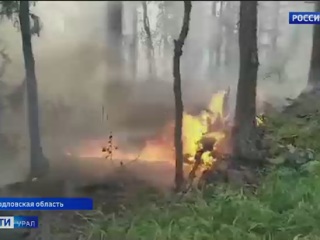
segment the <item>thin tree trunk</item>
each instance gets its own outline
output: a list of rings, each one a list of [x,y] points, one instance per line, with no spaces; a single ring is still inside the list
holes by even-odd
[[[7,54],[6,54],[4,49],[0,51],[0,55],[2,59],[2,63],[0,67],[0,79],[2,79],[2,77],[3,77],[9,63],[10,65],[11,61],[11,60]]]
[[[219,68],[221,61],[221,56],[223,40],[223,31],[221,19],[223,12],[223,7],[222,9],[223,3],[223,1],[221,1],[218,19],[218,33],[216,46],[215,51],[215,63]]]
[[[217,36],[217,41],[215,51],[215,61],[214,61],[216,66],[219,67],[221,63],[221,51],[223,39],[222,36],[222,29],[220,25],[219,27],[219,31],[220,33],[218,37]]]
[[[319,85],[320,81],[320,25],[315,24],[313,27],[313,41],[311,57],[310,63],[310,67],[308,80],[308,84],[311,88],[316,86]],[[320,3],[318,0],[315,4],[315,10],[316,12],[320,12]]]
[[[32,50],[31,34],[30,30],[29,7],[29,1],[20,1],[20,5],[19,18],[22,40],[22,44],[24,60],[26,75],[26,84],[28,107],[28,119],[30,142],[30,150],[31,172],[31,177],[36,177],[43,173],[47,170],[48,164],[47,160],[44,157],[42,150],[40,137],[39,120],[38,94],[37,91],[37,81],[35,71],[35,63]]]
[[[232,50],[233,46],[232,46],[234,38],[234,24],[235,24],[232,20],[232,5],[231,7],[232,2],[226,2],[225,6],[224,4],[222,19],[223,18],[221,22],[223,24],[224,30],[224,35],[223,37],[225,42],[224,51],[224,63],[226,66],[230,66],[232,62],[233,58],[232,53],[233,55]]]
[[[163,4],[163,21],[164,19],[163,26],[163,30],[164,46],[164,50],[165,52],[169,50],[169,48],[171,53],[171,50],[172,52],[170,43],[168,39],[169,35],[170,35],[167,30],[169,27],[167,26],[171,24],[169,23],[168,18],[168,13],[170,6],[170,2],[166,1],[164,1]],[[165,54],[164,54],[165,56],[167,55]]]
[[[211,34],[211,40],[208,47],[209,56],[209,60],[208,67],[209,78],[212,78],[213,70],[212,70],[214,66],[215,51],[216,45],[216,34]],[[217,16],[216,15],[217,10],[216,7],[216,1],[212,1],[211,12],[212,16],[215,22]]]
[[[215,73],[220,66],[221,60],[222,49],[223,39],[223,31],[221,19],[221,15],[222,11],[221,7],[222,3],[219,2],[221,1],[216,1],[212,2],[212,7],[211,11],[213,22],[214,20],[212,27],[211,42],[209,45],[209,54],[208,73],[209,79],[213,80],[215,77],[214,78]],[[217,5],[219,3],[220,3],[220,8],[218,12]]]
[[[151,80],[153,77],[156,73],[155,72],[155,67],[154,50],[151,32],[150,28],[150,24],[148,15],[147,2],[145,1],[142,2],[143,14],[143,24],[146,35],[147,49],[147,54],[149,71],[150,77],[152,76]]]
[[[211,11],[213,16],[216,17],[217,15],[216,16],[217,10],[217,1],[212,1],[212,6]]]
[[[108,58],[110,67],[112,70],[117,69],[116,74],[116,78],[120,77],[121,79],[123,70],[122,68],[123,62],[122,42],[123,43],[122,23],[123,5],[122,1],[109,1],[107,7],[107,44],[110,50],[111,54],[110,58]]]
[[[165,53],[169,48],[170,44],[168,40],[168,34],[169,34],[167,30],[168,28],[168,8],[168,2],[164,1],[163,0],[163,4],[161,6],[160,4],[161,8],[160,10],[161,12],[162,27],[161,31],[162,35],[163,47],[164,54],[162,55],[166,56],[166,53]]]
[[[133,79],[135,80],[137,76],[137,58],[138,53],[137,49],[138,41],[137,27],[138,21],[136,5],[135,4],[132,10],[133,17],[132,26],[132,40],[130,44],[130,48],[131,74]]]
[[[188,34],[189,28],[191,8],[192,8],[191,1],[184,1],[184,12],[183,23],[180,34],[178,40],[174,40],[174,47],[173,68],[174,84],[173,88],[175,99],[175,129],[174,134],[176,165],[175,179],[176,189],[178,192],[182,189],[184,181],[183,166],[183,147],[182,138],[183,106],[181,86],[180,61],[182,54],[182,49],[186,38]]]
[[[238,85],[237,90],[235,118],[235,126],[233,138],[234,140],[234,155],[239,159],[253,160],[256,156],[257,152],[256,143],[256,96],[257,76],[259,61],[258,63],[257,40],[257,1],[240,1],[239,46],[240,50],[240,68]]]
[[[278,21],[279,21],[280,2],[276,1],[278,2],[275,2],[273,8],[274,6],[274,11],[273,26],[271,40],[271,47],[273,52],[275,52],[277,49],[277,42],[279,31],[279,25]]]
[[[217,5],[220,1],[213,1],[212,4],[212,9],[211,13],[214,19],[214,21],[217,21],[217,24],[213,26],[218,29],[217,30],[217,34],[214,34],[211,38],[211,43],[209,47],[209,73],[211,78],[213,74],[214,65],[215,66],[219,66],[220,64],[221,58],[221,54],[222,40],[223,42],[222,35],[222,30],[221,17],[222,9],[220,8],[219,12],[219,16],[217,16]]]

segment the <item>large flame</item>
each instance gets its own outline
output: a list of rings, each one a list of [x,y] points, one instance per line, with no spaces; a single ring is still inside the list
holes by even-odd
[[[204,150],[202,156],[202,161],[207,165],[211,165],[215,160],[211,153],[214,151],[221,151],[226,149],[226,135],[226,130],[231,129],[228,125],[228,118],[225,107],[229,91],[220,91],[212,96],[210,103],[207,109],[202,111],[199,115],[194,116],[186,113],[183,114],[183,129],[182,133],[183,147],[183,152],[185,156],[188,156],[188,161],[195,161],[195,156],[198,151],[204,148],[202,139],[206,139],[213,144]],[[121,161],[131,161],[137,158],[147,161],[167,161],[174,164],[174,140],[173,142],[174,123],[170,122],[164,127],[162,132],[156,138],[146,141],[144,148],[139,152],[129,153],[121,151],[121,149],[112,151],[112,157],[115,159],[121,159]],[[105,157],[106,153],[100,150],[107,144],[105,139],[100,140],[85,141],[84,146],[80,146],[77,150],[69,154],[75,154],[81,157]],[[261,124],[262,120],[258,117],[256,123]]]
[[[202,155],[202,159],[205,164],[211,164],[214,160],[210,153],[218,147],[220,142],[225,138],[224,127],[226,119],[224,118],[226,117],[224,112],[225,100],[227,92],[225,91],[221,91],[213,95],[207,110],[201,112],[198,116],[194,116],[186,114],[184,114],[183,119],[183,140],[184,154],[189,156],[189,161],[193,161],[196,154],[203,146],[201,140],[205,138],[210,139],[215,142],[212,146],[212,149],[208,149],[205,154]]]
[[[223,130],[225,119],[224,107],[225,101],[226,91],[222,91],[213,95],[213,96],[207,109],[201,112],[199,115],[195,116],[185,113],[183,115],[183,129],[182,134],[184,156],[189,156],[189,160],[193,160],[198,150],[202,148],[201,141],[204,137],[212,139],[215,141],[214,147],[217,148],[219,146],[219,142],[225,137]],[[112,150],[112,157],[116,159],[128,160],[132,160],[138,157],[141,159],[148,161],[170,161],[173,165],[174,161],[174,144],[173,139],[174,123],[170,121],[164,128],[161,134],[157,138],[146,141],[145,146],[140,152],[130,153],[124,152],[120,150]],[[106,153],[101,150],[107,143],[105,139],[96,140],[86,141],[75,150],[68,153],[71,154],[75,154],[81,157],[105,157]],[[203,155],[203,160],[208,163],[214,159],[207,153]]]

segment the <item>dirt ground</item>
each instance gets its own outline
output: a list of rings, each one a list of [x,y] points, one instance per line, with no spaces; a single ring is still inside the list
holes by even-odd
[[[140,193],[148,188],[156,188],[161,191],[165,192],[170,190],[173,182],[174,170],[173,165],[167,162],[151,162],[139,160],[120,166],[119,161],[115,161],[111,162],[106,159],[100,158],[89,158],[79,159],[63,156],[52,161],[50,173],[45,178],[32,182],[20,182],[7,185],[2,188],[1,196],[46,197],[64,197],[68,196],[79,197],[92,197],[94,200],[95,208],[100,210],[106,214],[117,211],[120,205],[129,205],[140,197]],[[28,239],[35,240],[35,236],[46,236],[50,233],[54,240],[64,240],[76,239],[79,230],[86,222],[83,218],[86,214],[93,215],[92,211],[77,212],[73,211],[59,211],[49,212],[29,211],[27,212],[6,212],[6,214],[25,215],[36,215],[40,217],[40,228],[32,231],[32,235]],[[12,240],[13,231],[9,236],[8,240]],[[5,236],[0,240],[6,240]],[[19,231],[14,231],[18,234]]]
[[[81,160],[62,158],[60,164],[56,161],[47,177],[34,182],[11,184],[2,189],[1,196],[46,197],[64,197],[68,196],[79,197],[91,197],[94,199],[95,209],[99,209],[106,214],[117,211],[121,205],[127,206],[140,197],[140,193],[146,189],[152,187],[156,187],[161,190],[168,191],[173,181],[173,167],[165,162],[151,163],[140,161],[127,165],[114,167],[110,162],[106,164],[106,159],[85,159]],[[52,239],[61,240],[79,239],[79,230],[86,222],[82,216],[91,215],[95,212],[89,211],[83,211],[79,212],[71,211],[56,211],[52,212],[26,211],[21,212],[4,212],[8,215],[37,215],[40,219],[40,228],[32,231],[32,235],[26,239],[35,240],[35,236],[45,236],[52,235]],[[12,240],[13,231],[9,235],[8,240]],[[5,236],[0,240],[6,240]],[[14,231],[17,233],[22,231]]]

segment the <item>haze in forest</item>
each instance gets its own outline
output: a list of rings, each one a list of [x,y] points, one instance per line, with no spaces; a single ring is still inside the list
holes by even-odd
[[[133,135],[152,135],[173,117],[174,107],[172,84],[173,39],[177,37],[181,27],[183,11],[183,2],[172,2],[167,6],[170,25],[161,24],[163,17],[158,2],[148,2],[148,13],[154,50],[155,71],[150,75],[148,68],[147,42],[143,24],[142,2],[124,2],[123,25],[123,50],[124,66],[119,70],[118,66],[108,67],[108,63],[114,59],[113,51],[115,47],[108,40],[106,25],[107,19],[107,2],[44,2],[40,1],[30,10],[40,17],[43,26],[40,36],[32,37],[38,83],[42,140],[45,152],[50,156],[57,154],[67,146],[74,144],[80,139],[100,137],[108,134],[110,130],[115,131],[115,136],[127,143]],[[224,40],[222,50],[231,49],[231,59],[228,65],[215,66],[210,63],[210,49],[216,40],[220,27],[218,19],[212,16],[212,2],[199,2],[193,2],[189,34],[183,51],[181,71],[185,109],[206,105],[213,93],[222,89],[231,88],[232,106],[234,101],[239,69],[237,34],[230,42]],[[261,48],[259,54],[258,102],[267,101],[277,107],[283,107],[286,103],[286,98],[295,98],[306,85],[311,49],[312,27],[307,25],[288,25],[288,11],[312,11],[312,5],[301,2],[281,2],[282,6],[277,25],[280,33],[277,42],[277,51],[267,56]],[[3,20],[0,25],[0,48],[4,48],[11,60],[1,80],[8,85],[2,93],[3,96],[12,92],[24,79],[24,70],[20,32],[14,27],[14,20]],[[27,148],[27,132],[23,108],[7,108],[0,118],[1,131],[18,136],[23,147]],[[138,53],[135,60],[137,71],[136,77],[132,76],[129,52],[133,31],[132,22],[133,17],[132,12],[137,8],[138,14]],[[275,2],[259,4],[259,24],[269,25],[266,15]],[[268,45],[270,39],[261,33],[258,40],[264,45]],[[28,164],[23,153],[19,158],[17,168],[22,169],[20,163]],[[108,121],[105,120],[103,114],[108,114]],[[165,34],[167,44],[162,41]],[[119,79],[118,70],[123,73]],[[61,112],[63,117],[58,119]],[[154,111],[145,111],[152,108]],[[5,176],[10,178],[10,173]]]

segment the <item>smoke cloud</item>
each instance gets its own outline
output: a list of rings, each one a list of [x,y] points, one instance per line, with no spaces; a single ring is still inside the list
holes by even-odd
[[[178,36],[182,24],[183,2],[170,2],[168,17],[173,19],[170,26],[159,25],[161,14],[158,1],[147,4],[155,51],[156,67],[156,81],[152,82],[147,72],[146,44],[142,24],[142,10],[140,2],[124,2],[123,27],[125,69],[120,70],[126,73],[121,79],[113,80],[110,76],[121,68],[109,68],[108,63],[113,57],[111,51],[113,47],[107,41],[106,16],[107,2],[76,2],[72,1],[62,2],[52,2],[40,1],[30,10],[39,16],[43,26],[40,37],[33,37],[33,46],[40,98],[42,139],[45,152],[50,158],[55,159],[55,155],[62,154],[65,149],[86,139],[103,138],[112,130],[119,141],[129,144],[133,136],[144,138],[156,134],[173,116],[174,108],[172,86],[172,73],[173,39]],[[233,54],[234,65],[210,70],[208,45],[218,33],[219,22],[211,16],[211,2],[193,2],[190,30],[182,58],[183,97],[186,110],[206,106],[212,94],[221,89],[231,88],[231,98],[235,99],[239,62],[237,53]],[[281,14],[283,20],[278,21],[281,34],[278,40],[279,51],[267,60],[260,61],[258,96],[260,100],[268,101],[280,108],[285,105],[286,97],[295,97],[306,85],[309,64],[312,33],[311,26],[288,25],[287,12],[296,10],[307,11],[312,9],[312,5],[299,2],[281,2],[287,5]],[[11,60],[1,81],[5,82],[8,87],[6,92],[2,94],[1,99],[12,92],[21,84],[24,77],[24,68],[20,32],[14,25],[14,20],[3,20],[0,24],[0,47],[4,48]],[[15,110],[8,106],[0,114],[0,130],[6,134],[17,135],[22,149],[14,165],[15,175],[0,173],[8,181],[13,181],[10,176],[23,178],[28,171],[28,140],[24,107]],[[137,63],[138,69],[136,80],[128,72],[128,60],[127,51],[132,31],[132,10],[138,7],[138,22],[139,38]],[[283,65],[282,79],[279,80],[275,69]],[[167,45],[162,42],[165,34],[170,35],[166,37]],[[264,10],[260,6],[259,15]]]

